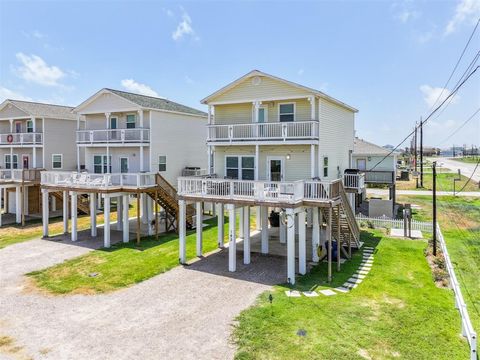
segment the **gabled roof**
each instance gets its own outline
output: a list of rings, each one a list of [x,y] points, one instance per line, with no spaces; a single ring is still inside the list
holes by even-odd
[[[7,99],[0,106],[0,110],[4,108],[6,105],[10,104],[16,107],[20,110],[26,113],[30,116],[51,118],[60,119],[76,120],[76,115],[72,113],[73,107],[35,102],[19,100]]]
[[[357,137],[355,137],[354,142],[354,146],[353,155],[378,155],[385,156],[391,153],[389,150],[382,147],[366,141]],[[395,156],[395,152],[390,155]]]
[[[108,88],[104,88],[76,107],[73,111],[78,111],[82,107],[92,102],[99,96],[107,92],[108,92],[125,99],[134,105],[138,106],[145,109],[155,109],[163,111],[182,113],[187,114],[201,116],[207,116],[207,113],[169,100],[164,98],[155,97],[117,90]]]
[[[252,77],[256,76],[260,76],[267,77],[274,80],[278,81],[300,89],[313,94],[314,95],[323,98],[332,102],[349,110],[354,112],[358,112],[357,109],[330,96],[318,90],[301,85],[297,83],[286,80],[263,72],[258,70],[254,70],[225,86],[220,89],[212,94],[201,100],[201,104],[207,104],[214,98],[224,93],[233,88],[245,80]]]

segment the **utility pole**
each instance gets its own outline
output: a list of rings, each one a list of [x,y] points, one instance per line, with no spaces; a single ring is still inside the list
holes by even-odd
[[[417,189],[418,187],[418,179],[417,172],[418,174],[417,157],[417,128],[418,130],[417,121],[415,124],[414,143],[414,158],[415,168],[416,184]]]
[[[420,120],[420,187],[423,188],[423,122],[421,117]]]
[[[433,188],[432,186],[433,192],[433,243],[433,255],[436,256],[437,250],[437,234],[436,227],[437,223],[436,219],[437,217],[436,196],[436,166],[436,161],[434,161],[432,166],[433,176]]]
[[[453,158],[455,158],[455,145],[454,143],[452,148],[453,152]]]

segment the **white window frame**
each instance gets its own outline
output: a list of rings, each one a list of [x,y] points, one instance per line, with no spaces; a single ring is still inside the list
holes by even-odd
[[[291,122],[295,122],[296,120],[296,102],[282,102],[278,104],[277,116],[278,122],[282,122],[280,120],[280,109],[281,105],[293,105],[293,121]],[[287,113],[289,114],[281,114],[284,115],[289,115],[292,113]],[[285,122],[287,122],[286,120]]]
[[[4,154],[4,159],[5,169],[18,169],[18,154],[12,154],[8,153],[10,154]],[[11,159],[10,160],[10,167],[7,167],[7,157],[10,157],[11,154],[14,157],[12,158],[16,158],[16,162]],[[17,167],[13,167],[14,162],[15,163],[17,164]]]
[[[323,172],[322,173],[323,177],[328,177],[329,169],[329,157],[327,156],[323,156],[322,159],[322,168]],[[327,165],[325,165],[325,159],[327,159]],[[325,173],[325,169],[326,171],[326,176]]]
[[[167,170],[167,155],[159,155],[158,158],[158,171],[161,172],[166,172]],[[164,165],[165,165],[165,170],[160,170],[160,164],[161,166],[160,159],[162,157],[166,158],[165,159],[165,162],[161,164]]]
[[[116,116],[110,116],[109,122],[108,127],[109,125],[109,129],[117,130],[119,127],[119,120],[118,116],[114,115]],[[116,124],[116,128],[113,128],[111,127],[112,123],[112,119],[115,119]]]
[[[283,182],[286,177],[286,164],[285,157],[281,156],[267,156],[266,172],[266,179],[268,179],[268,181],[272,181],[271,178],[271,160],[280,160],[281,162],[281,182],[282,180]]]
[[[63,169],[63,154],[52,154],[51,161],[53,171],[54,170],[59,170]],[[55,167],[54,164],[55,163],[54,158],[56,156],[60,156],[60,167]]]
[[[127,113],[125,119],[125,128],[127,129],[132,129],[137,128],[137,117],[135,113]],[[134,126],[133,128],[129,128],[128,125],[129,123],[133,123],[128,121],[129,116],[133,116],[134,120],[135,121],[133,121]]]
[[[126,159],[127,161],[127,172],[125,173],[129,173],[130,168],[129,163],[129,157],[124,155],[120,155],[119,158],[119,173],[122,173],[122,159]]]
[[[225,163],[224,170],[224,176],[226,179],[227,175],[227,158],[230,157],[236,157],[238,160],[238,168],[237,166],[238,174],[238,179],[236,180],[243,180],[243,175],[242,158],[247,157],[253,158],[254,162],[253,170],[254,174],[254,178],[255,176],[255,166],[256,162],[255,159],[255,155],[251,155],[247,154],[241,155],[230,154],[224,156],[224,165]]]
[[[261,123],[258,121],[259,119],[258,113],[260,109],[264,109],[265,119],[264,123],[268,123],[269,122],[268,113],[269,112],[268,105],[261,105],[257,108],[254,106],[253,105],[252,112],[252,123]],[[256,113],[257,111],[257,115]]]
[[[34,131],[33,124],[33,120],[27,120],[26,123],[26,132],[29,133],[33,133]],[[29,124],[31,124],[31,127],[29,127]],[[31,131],[28,130],[31,129]]]
[[[105,174],[112,173],[112,166],[113,168],[112,161],[112,155],[110,155],[110,169],[108,167],[108,160],[106,163],[104,162],[105,158],[107,158],[107,154],[93,154],[92,157],[93,172],[95,173],[95,158],[96,156],[100,156],[101,158],[101,162],[100,164],[101,168],[101,172],[95,174]],[[107,168],[107,172],[104,172],[104,167],[107,167]],[[109,169],[111,171],[109,172],[108,172]]]

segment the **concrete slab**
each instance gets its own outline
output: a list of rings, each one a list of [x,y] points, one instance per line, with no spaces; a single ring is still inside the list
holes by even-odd
[[[326,296],[330,296],[338,294],[337,293],[329,289],[324,289],[326,290],[320,290],[319,292],[322,294]]]
[[[352,278],[354,277],[350,278],[347,281],[347,282],[355,284],[358,284],[362,282],[363,280],[364,279]]]
[[[348,293],[350,290],[348,288],[342,287],[338,287],[333,290],[335,290],[342,293]]]
[[[309,297],[317,297],[319,296],[317,292],[311,291],[304,291],[306,292],[302,292],[304,296]]]
[[[391,229],[390,234],[390,236],[395,237],[404,237],[404,230],[402,229]],[[412,230],[411,233],[411,237],[415,239],[423,239],[423,235],[421,231],[419,230]]]
[[[352,277],[355,278],[362,279],[366,278],[366,275],[357,274],[353,274]]]
[[[287,296],[288,297],[301,297],[301,293],[299,291],[293,290],[294,291],[290,290],[287,290],[289,291],[285,291],[285,293]]]

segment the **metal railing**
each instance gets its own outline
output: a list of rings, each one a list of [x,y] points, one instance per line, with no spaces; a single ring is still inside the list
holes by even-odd
[[[100,174],[81,172],[69,172],[43,171],[41,174],[41,185],[50,186],[56,186],[82,188],[104,188],[133,187],[138,188],[155,186],[155,173],[122,173]]]
[[[228,141],[269,140],[282,140],[280,141],[307,139],[318,139],[319,133],[318,121],[294,121],[292,122],[251,123],[243,124],[213,125],[207,125],[207,141],[213,142]]]
[[[43,133],[35,132],[29,132],[27,133],[18,133],[4,134],[0,134],[0,145],[43,145]]]
[[[133,128],[131,129],[112,129],[90,130],[77,130],[76,135],[77,143],[80,144],[112,143],[150,143],[150,129],[140,128]]]
[[[365,176],[363,173],[357,174],[349,174],[347,173],[343,175],[343,183],[345,188],[354,189],[361,189],[365,187]]]

